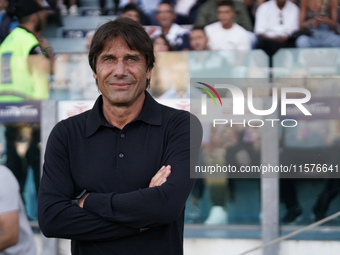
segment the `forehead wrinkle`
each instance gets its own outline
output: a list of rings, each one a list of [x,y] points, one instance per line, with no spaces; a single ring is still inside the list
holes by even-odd
[[[129,46],[127,42],[125,41],[123,37],[119,36],[112,39],[109,39],[105,44],[102,53],[99,55],[102,55],[105,49],[107,53],[104,54],[108,54],[113,55],[112,53],[108,53],[113,49],[114,49],[116,45],[115,46],[116,41],[114,40],[120,37],[121,39],[125,44],[126,48],[130,50],[129,51],[127,54],[134,55],[142,55],[139,51],[130,47]]]

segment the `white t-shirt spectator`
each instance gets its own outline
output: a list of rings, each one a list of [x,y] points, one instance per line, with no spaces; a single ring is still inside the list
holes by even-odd
[[[230,29],[224,29],[221,22],[216,22],[208,25],[204,28],[206,34],[209,39],[209,43],[208,44],[211,50],[247,50],[251,49],[251,45],[250,36],[247,30],[246,30],[235,22]]]
[[[33,233],[25,213],[25,209],[20,195],[18,182],[13,174],[7,167],[0,165],[0,214],[1,214],[13,211],[18,211],[19,221],[19,238],[17,243],[1,252],[0,253],[6,255],[36,255],[36,250],[34,238]]]
[[[291,35],[295,30],[299,29],[299,15],[300,11],[297,5],[287,0],[282,10],[279,9],[275,0],[271,0],[261,4],[258,8],[256,12],[255,22],[255,26],[254,31],[256,35],[262,34],[268,37],[282,37]]]

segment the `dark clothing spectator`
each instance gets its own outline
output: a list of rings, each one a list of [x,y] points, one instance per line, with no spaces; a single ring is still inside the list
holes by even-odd
[[[9,15],[4,11],[3,11],[1,12],[0,13],[0,44],[2,43],[4,39],[8,36],[11,31],[18,26],[19,23],[16,17],[13,17]]]
[[[254,31],[257,36],[258,40],[256,48],[264,50],[268,54],[270,58],[281,48],[288,47],[290,42],[289,39],[294,31],[298,30],[299,26],[299,8],[293,3],[287,0],[273,0],[261,4],[258,8],[256,12],[255,26]]]

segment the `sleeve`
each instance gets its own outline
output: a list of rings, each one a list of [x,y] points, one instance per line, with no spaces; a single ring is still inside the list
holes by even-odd
[[[208,39],[208,44],[207,44],[210,50],[215,50],[214,40],[213,39],[212,34],[214,33],[210,32],[214,29],[211,29],[211,25],[206,26],[204,27],[204,31]]]
[[[206,9],[204,4],[199,7],[197,16],[195,20],[194,25],[197,26],[201,27],[205,26],[209,24],[209,22],[207,18],[207,13],[209,10],[207,7]]]
[[[1,174],[0,181],[0,214],[5,213],[11,211],[15,211],[19,209],[19,186],[17,181],[13,174],[11,173],[9,169],[3,166],[0,166],[0,176]]]
[[[75,189],[72,178],[69,159],[67,141],[68,141],[67,132],[63,121],[55,126],[50,135],[46,148],[42,179],[38,196],[38,219],[40,227],[45,236],[50,237],[64,238],[85,241],[103,241],[112,240],[140,233],[139,229],[131,228],[112,222],[107,221],[98,216],[71,203],[71,197],[73,196]]]
[[[247,31],[245,30],[242,34],[242,36],[240,36],[239,44],[237,45],[237,49],[240,50],[250,50],[251,48],[251,38],[252,34],[251,33],[253,32]]]
[[[193,187],[195,180],[190,178],[190,160],[197,163],[202,137],[202,127],[197,118],[187,112],[183,112],[180,117],[173,120],[171,127],[169,127],[168,141],[162,161],[166,165],[171,165],[171,173],[164,184],[158,187],[141,189],[131,192],[118,194],[116,193],[105,194],[101,193],[91,193],[86,199],[84,203],[84,208],[90,212],[102,217],[107,220],[123,224],[130,227],[150,227],[168,224],[178,219],[184,209],[186,201]],[[190,129],[197,131],[190,133]]]
[[[33,46],[29,53],[29,55],[44,55],[42,50],[40,46],[38,45],[34,46]]]
[[[265,34],[266,30],[266,20],[265,9],[264,11],[265,5],[263,4],[261,4],[258,8],[255,15],[255,23],[254,32],[256,35]]]
[[[253,26],[248,12],[247,7],[245,3],[240,1],[234,1],[235,9],[236,13],[235,22],[237,23],[248,31],[252,31],[253,30]]]

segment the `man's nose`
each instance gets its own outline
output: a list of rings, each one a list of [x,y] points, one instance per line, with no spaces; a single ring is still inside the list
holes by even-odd
[[[124,62],[122,61],[118,61],[118,62],[115,67],[114,74],[115,77],[122,77],[127,75],[127,68]]]

